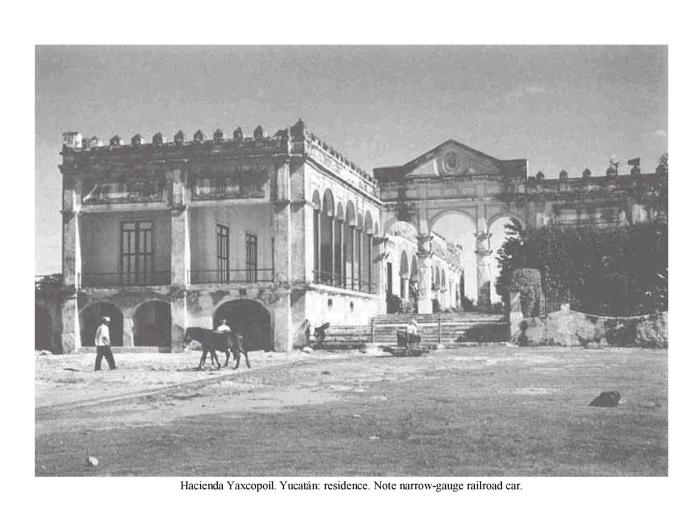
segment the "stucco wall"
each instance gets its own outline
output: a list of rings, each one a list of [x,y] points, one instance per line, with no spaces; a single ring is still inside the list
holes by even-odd
[[[365,325],[369,323],[371,317],[379,313],[379,300],[385,296],[362,295],[348,291],[333,290],[329,288],[328,290],[320,289],[309,290],[304,297],[305,307],[304,314],[314,328],[328,321],[332,325]],[[333,305],[328,305],[330,300]]]
[[[268,202],[259,204],[242,204],[202,207],[195,207],[190,209],[191,271],[217,270],[217,232],[216,225],[220,224],[229,227],[229,239],[230,269],[245,269],[246,251],[245,236],[247,232],[257,235],[258,269],[272,268],[272,206]]]
[[[170,214],[166,212],[149,212],[147,213],[86,213],[81,216],[80,227],[82,259],[82,271],[89,273],[115,273],[119,271],[120,240],[120,222],[132,222],[136,220],[149,220],[153,222],[153,241],[154,271],[170,271],[171,253],[171,225]]]

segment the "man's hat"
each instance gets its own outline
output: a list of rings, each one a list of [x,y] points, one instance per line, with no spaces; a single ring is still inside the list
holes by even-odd
[[[111,320],[109,316],[104,316],[102,319],[102,321],[109,323]]]

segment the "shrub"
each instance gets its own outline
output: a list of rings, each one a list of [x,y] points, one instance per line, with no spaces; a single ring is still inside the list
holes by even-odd
[[[497,291],[505,300],[515,270],[523,267],[539,269],[542,276],[542,289],[547,298],[570,302],[580,310],[603,315],[622,315],[645,314],[666,310],[668,304],[667,283],[668,261],[667,255],[668,231],[667,222],[648,222],[624,227],[602,228],[583,226],[570,228],[548,227],[523,231],[518,222],[507,226],[506,240],[497,257],[502,272],[496,283]]]

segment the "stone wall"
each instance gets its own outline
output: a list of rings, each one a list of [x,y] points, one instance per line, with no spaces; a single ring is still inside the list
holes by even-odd
[[[588,348],[593,349],[609,347],[622,348],[630,347],[653,348],[668,348],[668,312],[663,312],[658,314],[631,318],[597,317],[571,310],[563,305],[561,310],[551,313],[544,317],[535,317],[525,318],[512,316],[511,325],[511,340],[519,346],[545,346],[550,345]]]

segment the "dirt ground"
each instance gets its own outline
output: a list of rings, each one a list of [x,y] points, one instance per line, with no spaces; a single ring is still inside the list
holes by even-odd
[[[282,476],[389,475],[440,476],[667,475],[667,352],[631,349],[590,350],[553,348],[478,347],[432,352],[422,357],[400,358],[352,353],[250,353],[252,368],[193,371],[201,354],[124,354],[117,357],[118,370],[93,373],[91,355],[39,356],[36,360],[36,475],[101,475],[214,476],[277,475]],[[618,390],[624,399],[619,407],[607,409],[587,406],[601,391]],[[90,456],[100,461],[96,467],[87,463]]]

